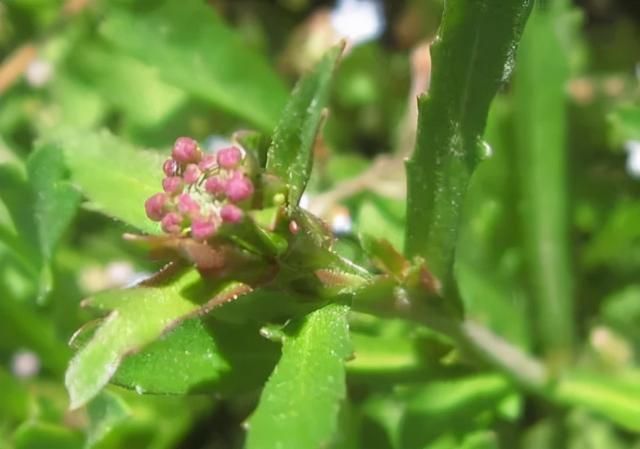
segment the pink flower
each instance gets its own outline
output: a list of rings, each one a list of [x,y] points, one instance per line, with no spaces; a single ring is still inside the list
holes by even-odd
[[[183,217],[175,212],[170,212],[164,216],[164,217],[161,221],[161,226],[164,232],[171,234],[179,234],[182,230]]]
[[[205,240],[213,236],[216,230],[216,225],[214,221],[210,218],[198,217],[193,220],[191,226],[191,234],[194,239],[199,240]]]
[[[206,190],[213,195],[218,195],[224,192],[226,183],[221,179],[217,176],[212,176],[206,180],[205,185]]]
[[[204,155],[202,159],[199,163],[199,167],[202,171],[206,171],[211,169],[215,167],[216,163],[216,156],[212,154],[206,154],[208,155]]]
[[[232,204],[227,204],[222,207],[220,212],[220,216],[224,222],[233,223],[237,223],[241,221],[244,214],[242,210],[238,207]]]
[[[197,215],[200,211],[200,206],[190,195],[183,193],[178,196],[178,208],[179,212],[186,215],[193,216]]]
[[[242,158],[242,154],[239,148],[234,146],[219,150],[217,153],[217,161],[219,166],[225,169],[231,169],[236,168]]]
[[[170,195],[174,195],[181,192],[183,187],[183,183],[181,178],[177,176],[171,176],[163,179],[162,183],[163,189],[166,193]]]
[[[252,182],[240,172],[235,172],[225,185],[225,193],[231,202],[238,202],[247,199],[252,195],[254,190]]]
[[[173,159],[182,164],[193,163],[197,163],[201,157],[201,151],[199,150],[197,142],[193,139],[186,137],[179,137],[175,143],[172,152]]]
[[[177,162],[173,159],[168,159],[164,162],[163,167],[163,171],[167,177],[169,177],[174,176],[177,172],[179,167]]]
[[[147,215],[151,220],[156,221],[160,221],[164,216],[166,212],[166,206],[168,199],[167,195],[163,193],[157,193],[146,200],[145,205],[145,210]]]
[[[193,184],[197,181],[201,174],[199,167],[195,164],[190,164],[186,166],[183,176],[184,181],[188,184]]]

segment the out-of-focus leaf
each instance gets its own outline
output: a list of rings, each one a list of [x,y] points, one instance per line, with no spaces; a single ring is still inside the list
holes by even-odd
[[[0,389],[3,393],[3,399],[0,403],[0,422],[20,422],[28,417],[28,395],[26,387],[17,378],[0,366]]]
[[[33,214],[33,195],[24,171],[20,166],[13,164],[0,164],[0,198],[10,219],[6,226],[2,226],[0,237],[7,247],[13,250],[15,255],[28,271],[37,275],[42,262],[42,257],[40,251],[39,237]]]
[[[65,383],[70,395],[72,408],[79,407],[95,396],[113,376],[124,358],[129,354],[139,351],[162,335],[166,331],[177,324],[188,315],[195,312],[202,304],[218,293],[223,293],[228,285],[224,285],[216,291],[204,285],[201,277],[195,269],[182,269],[182,271],[166,280],[162,285],[151,287],[142,286],[130,289],[105,292],[92,298],[90,304],[100,309],[111,311],[92,338],[74,357],[70,363],[65,378]]]
[[[499,94],[493,102],[489,113],[485,138],[493,150],[491,158],[483,162],[473,174],[464,207],[458,245],[456,252],[455,272],[467,316],[484,324],[504,338],[525,348],[530,348],[530,329],[526,291],[523,287],[521,271],[522,252],[519,246],[520,233],[513,223],[517,221],[516,193],[512,187],[516,177],[511,167],[515,157],[510,151],[508,120],[512,116],[508,97]]]
[[[83,439],[81,433],[62,426],[38,421],[34,422],[28,421],[15,431],[14,438],[15,449],[81,449],[83,446]]]
[[[64,155],[60,149],[49,145],[41,145],[31,154],[27,163],[28,177],[34,193],[34,204],[33,204],[41,251],[48,261],[52,256],[55,246],[66,229],[74,215],[80,200],[80,193],[71,186],[65,178],[66,170],[64,163]]]
[[[515,78],[514,106],[517,167],[521,194],[520,203],[522,232],[532,299],[532,309],[536,334],[547,355],[563,362],[571,348],[574,336],[573,292],[569,232],[569,216],[566,160],[567,128],[566,86],[569,75],[567,35],[577,24],[567,22],[568,6],[566,0],[537,5],[525,29],[518,54]],[[557,49],[550,53],[549,48]]]
[[[147,198],[161,190],[162,170],[161,171],[162,159],[160,155],[138,149],[105,131],[99,133],[81,132],[67,135],[55,143],[63,148],[66,162],[74,182],[88,198],[94,207],[104,213],[148,233],[160,233],[158,224],[149,220],[145,213],[144,204]]]
[[[294,334],[284,338],[282,357],[266,385],[257,408],[249,421],[247,448],[277,449],[319,448],[330,441],[336,426],[340,402],[345,396],[344,361],[351,351],[345,306],[332,304],[316,311],[296,323],[299,327]]]
[[[125,114],[127,118],[137,124],[144,126],[150,126],[157,125],[167,118],[169,114],[185,102],[186,96],[183,91],[171,85],[167,84],[160,79],[160,72],[121,52],[109,50],[103,46],[90,43],[86,43],[76,49],[73,54],[74,63],[82,77],[91,80],[92,84],[104,100]]]
[[[625,105],[617,109],[608,116],[608,120],[611,128],[611,134],[615,144],[619,145],[629,140],[640,141],[640,107],[636,106]]]
[[[603,265],[608,265],[620,271],[635,272],[640,266],[640,201],[619,201],[608,215],[604,224],[588,243],[585,248],[584,253],[585,262],[588,267],[597,267]]]
[[[308,181],[312,168],[314,144],[322,121],[323,110],[326,106],[328,100],[333,73],[344,46],[340,44],[329,50],[317,64],[312,72],[300,79],[293,91],[285,107],[279,122],[274,131],[272,143],[268,151],[266,167],[267,171],[278,176],[289,185],[289,204],[297,205]]]
[[[559,382],[552,394],[555,400],[568,405],[584,407],[609,419],[624,428],[631,431],[640,432],[640,372],[630,372],[609,376],[598,374],[576,372],[569,374]]]
[[[114,428],[123,423],[130,416],[131,412],[126,403],[118,396],[108,391],[104,391],[89,403],[87,409],[89,417],[89,425],[87,431],[88,435],[86,440],[85,449],[89,449],[96,446],[114,430]]]
[[[405,216],[405,208],[402,202],[395,200],[384,198],[374,194],[367,194],[359,206],[355,219],[358,232],[365,234],[371,237],[387,239],[395,248],[404,248],[404,243],[403,231]]]
[[[0,330],[1,347],[6,347],[13,351],[26,347],[38,354],[43,366],[57,374],[63,373],[69,357],[71,353],[65,343],[60,340],[53,322],[38,314],[33,304],[13,298],[7,291],[3,291],[3,295],[0,299],[0,315],[2,319]]]
[[[469,0],[453,0],[445,3],[445,10],[437,43],[432,46],[433,69],[429,94],[419,99],[419,126],[415,151],[407,164],[408,186],[407,228],[405,245],[407,256],[423,256],[434,275],[441,280],[446,291],[453,288],[453,262],[462,205],[471,174],[485,151],[481,140],[490,103],[499,87],[510,75],[518,41],[533,1],[521,0],[505,3],[500,0],[479,1]]]
[[[266,380],[279,356],[278,346],[259,335],[259,327],[255,325],[230,324],[216,320],[209,320],[205,323],[198,319],[191,319],[186,321],[170,332],[162,336],[139,353],[126,358],[113,378],[113,382],[140,392],[167,394],[184,394],[195,392],[239,393],[261,386]]]
[[[439,436],[451,432],[458,435],[462,433],[482,428],[480,418],[484,415],[496,415],[501,402],[514,392],[505,378],[492,374],[483,374],[469,378],[465,378],[448,381],[435,381],[424,386],[410,387],[400,391],[401,396],[407,403],[407,410],[401,425],[403,447],[423,447],[425,443],[433,440]]]
[[[619,291],[609,296],[605,299],[601,308],[601,316],[608,324],[630,336],[632,340],[636,342],[636,344],[640,344],[640,328],[637,323],[640,323],[640,285],[635,284]]]
[[[286,99],[286,91],[282,82],[261,55],[249,48],[234,31],[228,28],[213,8],[198,0],[189,0],[177,2],[164,0],[152,8],[112,9],[101,29],[103,35],[111,42],[155,69],[162,78],[189,93],[248,120],[264,129],[269,129],[274,125]]]
[[[495,433],[490,431],[478,431],[480,432],[475,432],[465,437],[459,449],[499,449],[498,439]]]

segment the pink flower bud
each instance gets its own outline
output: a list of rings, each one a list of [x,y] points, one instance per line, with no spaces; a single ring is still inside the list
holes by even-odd
[[[201,157],[201,151],[199,150],[197,142],[193,139],[186,137],[179,137],[175,143],[172,152],[173,159],[182,164],[193,163],[197,163]]]
[[[222,207],[220,212],[220,216],[224,222],[233,223],[237,223],[241,221],[244,214],[242,210],[238,207],[232,204],[227,204]]]
[[[191,234],[194,239],[199,240],[205,240],[211,237],[215,233],[216,229],[216,225],[214,221],[210,218],[197,217],[193,220],[191,226]]]
[[[226,182],[221,179],[217,176],[212,176],[206,180],[205,185],[206,190],[213,195],[218,195],[224,192]]]
[[[225,193],[231,202],[238,202],[247,199],[252,195],[254,190],[252,182],[240,172],[235,172],[231,178],[225,183]]]
[[[164,232],[171,234],[179,234],[182,230],[183,217],[175,212],[170,212],[164,216],[164,217],[161,221],[161,226]]]
[[[151,220],[156,221],[160,221],[164,216],[166,212],[166,205],[169,198],[163,193],[157,193],[146,200],[145,205],[145,210],[147,215]]]
[[[167,177],[169,177],[174,176],[177,172],[179,167],[177,162],[173,159],[169,159],[164,162],[163,167],[163,171]]]
[[[194,216],[200,213],[200,206],[190,195],[182,193],[178,197],[178,209],[180,213],[190,216]]]
[[[242,154],[239,148],[232,146],[234,147],[223,148],[217,152],[217,161],[219,166],[225,169],[231,169],[237,167],[242,157]]]
[[[201,172],[197,165],[193,164],[189,164],[185,169],[183,176],[185,183],[189,184],[193,184],[197,181],[201,174]]]
[[[183,183],[181,178],[177,176],[171,176],[163,179],[162,183],[163,189],[166,193],[170,195],[174,195],[181,192],[183,187]]]
[[[200,161],[198,165],[199,167],[202,171],[206,171],[211,169],[215,167],[216,163],[216,156],[212,154],[208,154],[203,156],[202,160]]]

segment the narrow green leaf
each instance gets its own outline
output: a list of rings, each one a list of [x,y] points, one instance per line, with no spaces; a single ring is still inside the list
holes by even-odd
[[[143,231],[150,233],[159,233],[159,226],[147,218],[144,208],[144,203],[147,198],[161,190],[162,173],[161,169],[162,159],[160,155],[140,150],[104,131],[99,133],[82,132],[70,135],[59,140],[57,144],[63,147],[67,166],[71,172],[72,179],[80,188],[96,209]]]
[[[216,13],[214,8],[199,0],[186,0],[178,2],[166,0],[154,3],[153,8],[112,9],[101,29],[103,36],[120,48],[156,69],[165,80],[193,95],[208,101],[212,104],[244,118],[266,130],[274,126],[286,99],[286,91],[282,81],[267,64],[263,56],[249,48],[236,33],[229,28]]]
[[[343,43],[329,50],[317,64],[311,72],[299,80],[291,95],[273,135],[273,139],[267,155],[267,171],[278,176],[289,185],[289,204],[297,205],[308,181],[312,168],[314,144],[322,122],[323,112],[328,100],[333,73],[343,49]]]
[[[567,23],[567,1],[556,1],[536,8],[525,30],[517,60],[518,66],[515,76],[514,102],[518,178],[521,188],[520,205],[524,246],[533,303],[534,325],[539,340],[548,356],[565,358],[573,341],[573,297],[569,229],[568,185],[566,164],[567,103],[566,86],[569,74],[568,60],[569,56],[565,41],[572,24]]]
[[[170,279],[163,285],[155,287],[140,287],[124,290],[116,290],[102,293],[91,299],[91,305],[111,312],[87,344],[74,356],[66,372],[65,383],[69,392],[72,408],[79,407],[95,396],[109,381],[126,355],[140,350],[156,339],[171,326],[178,324],[180,319],[197,310],[201,306],[183,291],[197,291],[201,281],[200,275],[193,269],[184,269],[177,277]]]
[[[280,449],[319,448],[330,441],[336,428],[340,402],[345,397],[344,360],[351,352],[345,306],[332,304],[310,314],[302,321],[295,322],[299,325],[296,334],[284,338],[282,357],[264,389],[257,409],[249,420],[248,449]]]
[[[462,204],[471,174],[486,150],[481,140],[490,103],[498,88],[508,77],[512,69],[517,43],[532,4],[532,0],[519,0],[507,2],[500,0],[450,0],[445,3],[445,11],[439,34],[439,40],[432,48],[433,71],[429,94],[419,99],[419,126],[415,152],[407,164],[408,188],[406,251],[409,256],[419,255],[425,258],[430,269],[443,283],[445,290],[451,290],[453,277],[452,269]]]
[[[50,145],[41,145],[30,155],[27,165],[29,179],[35,197],[33,204],[41,251],[45,258],[50,259],[56,244],[74,216],[80,200],[80,193],[71,186],[66,179],[66,168],[64,164],[64,155],[60,149]]]
[[[615,377],[585,373],[572,373],[560,381],[553,393],[553,397],[560,402],[572,406],[581,406],[602,415],[628,430],[640,432],[640,373],[625,373]]]

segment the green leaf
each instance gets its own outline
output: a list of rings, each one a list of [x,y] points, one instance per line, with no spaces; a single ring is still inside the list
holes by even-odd
[[[66,179],[66,168],[64,164],[64,155],[60,149],[50,145],[42,145],[37,147],[35,151],[31,153],[27,165],[29,179],[35,198],[33,204],[41,251],[47,260],[51,259],[56,244],[74,216],[80,200],[80,193],[71,186]]]
[[[96,133],[83,132],[68,135],[58,140],[57,144],[63,147],[67,165],[71,173],[72,179],[89,199],[93,207],[105,214],[111,216],[145,232],[153,234],[159,232],[158,224],[149,220],[145,213],[144,204],[147,198],[160,191],[163,174],[161,168],[163,159],[160,155],[136,149],[132,145],[121,140],[106,131]]]
[[[340,401],[345,397],[344,360],[351,352],[345,306],[332,304],[309,314],[304,320],[295,322],[299,327],[296,333],[284,338],[282,357],[264,389],[257,409],[249,420],[249,431],[246,448],[277,449],[319,448],[330,441],[336,427]]]
[[[83,440],[82,436],[79,432],[71,430],[65,427],[48,423],[37,421],[34,422],[28,421],[18,428],[14,435],[14,439],[15,449],[81,449],[83,446]]]
[[[408,387],[399,390],[400,397],[406,402],[407,410],[401,424],[402,440],[402,447],[424,447],[425,443],[447,434],[460,435],[483,427],[478,423],[478,417],[485,415],[497,415],[501,403],[512,394],[512,389],[505,378],[495,374],[480,374],[470,377],[432,382],[423,386]]]
[[[505,3],[501,0],[450,0],[445,3],[445,11],[439,34],[439,40],[432,48],[433,69],[429,94],[419,99],[419,126],[415,151],[407,165],[408,187],[406,251],[409,256],[422,256],[435,276],[441,280],[446,291],[453,288],[453,262],[462,205],[471,174],[485,151],[481,139],[490,103],[500,85],[508,78],[512,67],[518,40],[532,4],[532,0],[518,0]]]
[[[587,373],[572,373],[561,379],[552,395],[556,401],[572,406],[581,406],[602,415],[624,428],[631,431],[640,432],[640,372],[629,372],[615,376]]]
[[[286,99],[286,91],[281,80],[265,61],[264,57],[248,47],[236,33],[227,27],[212,7],[199,0],[189,0],[178,2],[166,1],[154,3],[153,8],[112,9],[101,29],[102,34],[112,43],[155,69],[167,81],[189,93],[225,110],[244,118],[266,130],[274,126]]]
[[[620,145],[629,140],[633,140],[640,141],[640,106],[622,105],[615,110],[607,117],[611,130],[610,132],[612,139],[616,145]]]
[[[517,174],[521,195],[518,202],[521,213],[522,233],[533,305],[534,328],[547,355],[563,359],[571,348],[573,337],[573,291],[571,265],[571,241],[569,237],[569,211],[567,159],[567,103],[566,87],[569,75],[569,53],[565,41],[575,24],[567,23],[567,1],[557,1],[535,8],[524,32],[517,60],[514,99]]]
[[[272,143],[268,151],[266,167],[267,171],[278,176],[289,185],[289,205],[297,205],[308,181],[312,167],[314,146],[323,118],[323,112],[328,100],[333,73],[343,49],[343,43],[329,50],[317,64],[312,71],[299,80],[291,95],[278,124],[274,131]]]
[[[211,293],[213,287],[205,284],[196,269],[182,269],[179,273],[165,281],[162,285],[152,287],[142,286],[125,290],[116,290],[102,293],[92,298],[90,304],[103,310],[112,310],[88,343],[77,353],[70,363],[65,378],[65,383],[70,395],[72,408],[79,407],[95,396],[107,383],[115,373],[125,356],[142,349],[190,314],[196,312],[204,301],[197,298],[211,298],[217,293],[224,293],[224,288]]]
[[[125,402],[118,396],[108,391],[104,391],[88,404],[89,425],[87,431],[87,440],[85,445],[85,449],[89,449],[97,445],[111,433],[113,429],[124,422],[131,415],[131,411]]]
[[[237,394],[263,385],[278,359],[279,347],[261,336],[257,325],[231,324],[215,320],[209,320],[205,323],[199,319],[191,319],[185,321],[172,331],[164,335],[140,352],[125,359],[113,379],[113,383],[142,392],[160,394],[184,394],[196,392],[209,392]]]

